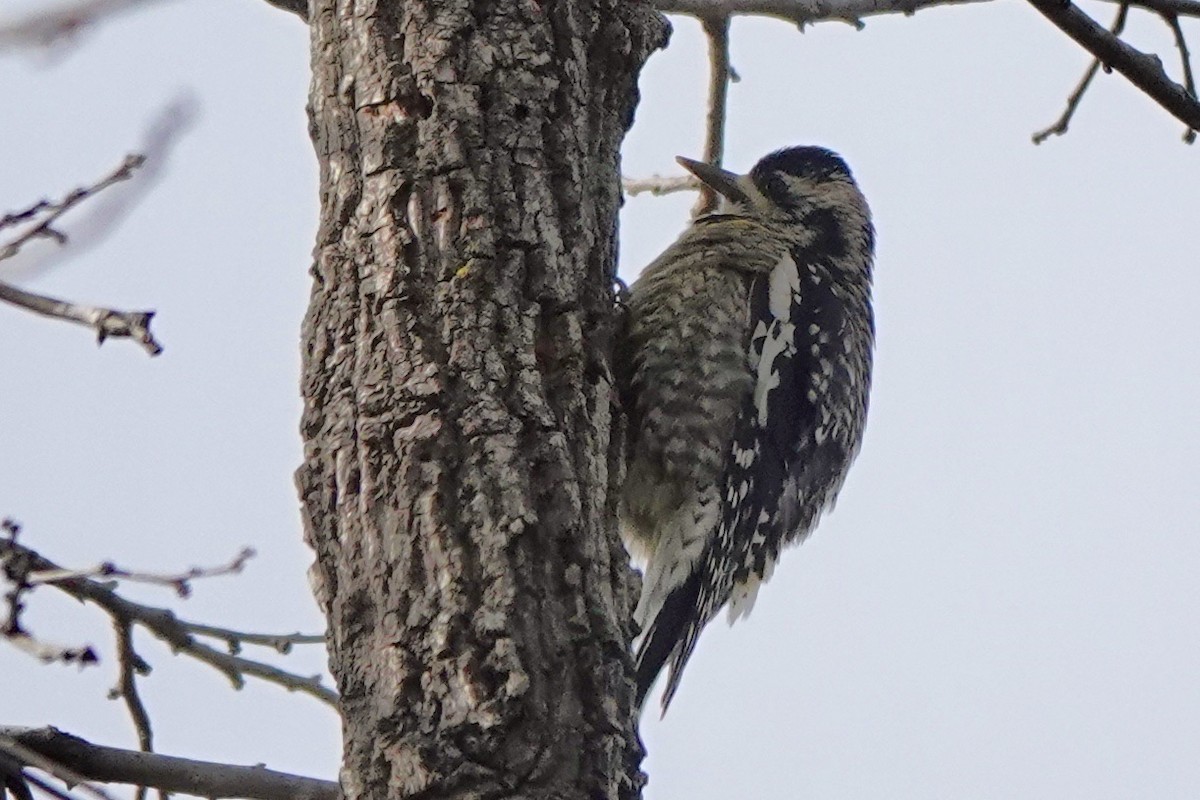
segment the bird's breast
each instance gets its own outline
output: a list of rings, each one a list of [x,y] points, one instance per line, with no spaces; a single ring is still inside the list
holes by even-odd
[[[626,485],[626,501],[631,512],[642,506],[653,517],[685,502],[691,489],[715,485],[728,452],[736,419],[754,384],[745,343],[749,321],[748,278],[738,272],[701,267],[688,270],[669,291],[635,294],[630,303],[630,337],[635,343],[636,360],[633,377],[634,416],[633,441]]]

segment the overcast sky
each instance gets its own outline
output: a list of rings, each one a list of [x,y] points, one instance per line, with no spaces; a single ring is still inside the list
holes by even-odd
[[[1181,143],[1182,127],[1116,75],[1099,75],[1068,135],[1035,148],[1029,134],[1055,120],[1088,59],[1026,4],[1006,1],[869,21],[863,32],[832,22],[800,32],[783,22],[736,20],[731,57],[743,80],[731,88],[727,165],[740,171],[777,146],[815,142],[842,152],[872,203],[878,231],[876,298],[879,343],[867,440],[836,508],[805,546],[787,552],[748,622],[713,624],[700,641],[666,721],[646,715],[648,799],[1200,798],[1200,498],[1195,473],[1200,446],[1198,151]],[[159,571],[226,561],[246,544],[260,551],[243,576],[205,581],[179,610],[187,618],[271,631],[318,630],[322,621],[309,595],[292,472],[299,465],[298,332],[307,299],[317,204],[315,163],[306,133],[307,31],[298,21],[256,0],[175,2],[115,20],[64,51],[0,53],[0,213],[101,177],[141,142],[166,103],[184,102],[195,118],[151,192],[119,229],[76,259],[51,268],[23,267],[22,286],[79,300],[159,311],[155,326],[167,351],[156,360],[120,340],[97,350],[86,331],[0,306],[0,513],[23,521],[25,541],[61,563],[78,567],[104,559]],[[235,695],[221,676],[140,640],[155,673],[141,682],[161,752],[335,777],[340,739],[335,715],[313,701],[258,683]],[[107,744],[136,746],[124,708],[104,698],[116,675],[103,616],[38,591],[26,622],[52,639],[95,642],[106,659],[95,669],[43,667],[0,645],[0,724],[51,724]],[[673,155],[700,155],[706,68],[698,24],[677,18],[671,48],[651,58],[623,163],[631,176],[674,171]],[[685,226],[691,197],[633,198],[623,212],[621,274],[630,279]],[[1171,39],[1162,23],[1133,11],[1130,38],[1175,65]],[[291,658],[302,673],[320,670],[324,655],[311,649]],[[166,592],[131,586],[127,593],[148,603],[172,603]],[[1112,7],[1089,8],[1107,23]]]

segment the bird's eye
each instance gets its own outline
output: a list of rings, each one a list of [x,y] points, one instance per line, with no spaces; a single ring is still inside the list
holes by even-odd
[[[777,205],[786,209],[794,205],[786,182],[781,175],[776,173],[769,176],[764,183],[762,190],[766,197]]]

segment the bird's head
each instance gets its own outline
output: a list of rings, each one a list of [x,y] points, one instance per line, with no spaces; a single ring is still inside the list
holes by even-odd
[[[812,146],[798,146],[775,151],[759,160],[748,174],[740,175],[710,164],[680,157],[676,160],[723,199],[721,213],[774,218],[784,217],[799,221],[810,212],[825,208],[839,207],[862,197],[848,167],[841,157],[828,149]]]
[[[676,160],[723,199],[717,213],[754,218],[791,227],[796,231],[797,237],[807,244],[815,238],[834,255],[845,255],[852,244],[858,244],[867,252],[873,247],[873,233],[868,206],[842,157],[827,149],[813,146],[798,146],[775,151],[758,161],[748,174],[740,175],[709,164],[681,157]]]

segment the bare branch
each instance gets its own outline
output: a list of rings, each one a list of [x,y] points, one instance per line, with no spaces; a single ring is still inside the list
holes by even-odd
[[[622,187],[625,194],[631,196],[646,193],[657,196],[685,191],[698,191],[702,185],[695,177],[690,175],[670,177],[655,175],[645,179],[622,178]]]
[[[0,280],[0,301],[49,317],[76,323],[95,330],[98,344],[102,344],[109,338],[130,338],[139,343],[150,356],[157,356],[164,350],[149,328],[155,311],[126,311],[74,303],[23,290]]]
[[[143,160],[134,179],[106,191],[73,211],[69,218],[53,226],[54,231],[63,235],[58,241],[69,238],[71,247],[26,246],[18,254],[6,256],[2,271],[9,281],[36,276],[70,259],[75,259],[110,236],[155,187],[165,174],[174,148],[197,117],[198,104],[190,94],[182,93],[162,108],[148,126],[136,151]],[[92,195],[98,194],[93,186]]]
[[[1184,78],[1184,87],[1188,95],[1195,100],[1197,96],[1195,83],[1188,46],[1177,14],[1173,12],[1159,12],[1171,29],[1180,55],[1182,70]],[[1183,140],[1188,144],[1192,144],[1196,137],[1196,130],[1194,126],[1188,126],[1183,135]]]
[[[1192,142],[1200,117],[1200,104],[1197,100],[1187,45],[1178,22],[1178,16],[1200,16],[1200,0],[1109,0],[1120,4],[1119,19],[1124,20],[1128,6],[1138,6],[1159,13],[1172,28],[1183,65],[1185,86],[1179,86],[1166,75],[1157,57],[1140,52],[1105,30],[1067,0],[1029,0],[1033,6],[1095,56],[1099,65],[1118,70],[1159,104],[1188,126],[1185,141]],[[714,35],[716,21],[735,15],[748,15],[774,17],[796,23],[800,28],[817,21],[840,20],[862,27],[864,17],[881,14],[912,14],[919,10],[936,6],[981,2],[986,0],[659,0],[655,5],[662,12],[692,15],[701,20],[712,45],[720,41]],[[1063,133],[1095,75],[1098,65],[1091,65],[1069,99],[1065,112],[1055,124],[1033,136],[1035,143],[1040,143],[1050,136]],[[706,208],[713,201],[703,189],[699,207]],[[713,69],[717,68],[717,58],[711,58]],[[710,46],[710,53],[719,52]]]
[[[77,664],[82,667],[98,663],[99,659],[94,649],[89,645],[73,646],[53,644],[37,638],[21,628],[11,626],[11,616],[0,635],[7,641],[18,649],[45,663]]]
[[[957,5],[988,0],[659,0],[654,6],[664,13],[689,15],[703,20],[725,16],[744,15],[772,17],[795,23],[802,28],[809,24],[822,21],[841,21],[862,28],[862,17],[897,13],[910,15],[921,9],[944,5]]]
[[[36,729],[0,727],[0,743],[6,739],[56,764],[70,764],[73,772],[81,779],[95,782],[129,784],[209,798],[248,798],[252,800],[340,800],[340,790],[335,782],[273,771],[260,766],[239,766],[200,761],[97,745],[50,727]]]
[[[185,94],[169,104],[146,132],[141,154],[128,155],[118,168],[93,185],[76,189],[58,202],[40,201],[22,211],[6,214],[0,221],[0,229],[27,226],[7,243],[0,244],[0,258],[7,276],[29,276],[61,262],[65,253],[74,258],[112,232],[152,187],[165,168],[169,152],[195,116],[195,102]],[[8,281],[0,281],[0,301],[43,315],[93,328],[101,345],[108,338],[130,338],[138,342],[152,356],[163,352],[150,330],[154,311],[126,311],[65,301],[19,288]],[[87,203],[85,215],[72,215],[69,234],[58,223],[64,214],[116,184],[126,181],[139,169],[139,179],[128,184],[126,189],[104,193],[100,201]],[[50,240],[59,246],[71,242],[71,249],[26,247],[38,240]]]
[[[68,302],[22,289],[0,280],[0,300],[35,313],[80,324],[93,329],[101,345],[107,338],[133,338],[152,356],[163,352],[149,328],[154,311],[125,311]],[[68,241],[68,237],[55,226],[59,218],[85,200],[118,183],[128,180],[145,162],[145,156],[131,153],[116,169],[93,185],[75,189],[57,203],[41,201],[23,211],[4,216],[0,227],[29,224],[28,228],[0,247],[0,262],[15,257],[24,246],[36,239],[50,239],[61,245]]]
[[[192,592],[190,581],[197,579],[214,577],[240,573],[248,560],[257,554],[253,548],[245,547],[228,563],[214,567],[192,567],[180,574],[164,574],[132,571],[122,568],[111,562],[105,562],[95,567],[79,570],[62,569],[33,572],[27,578],[30,585],[55,582],[76,578],[111,578],[155,585],[172,587],[180,597],[187,598]]]
[[[131,178],[136,170],[146,162],[142,154],[129,154],[116,169],[92,185],[75,189],[56,204],[44,200],[23,211],[4,216],[0,228],[18,223],[37,221],[31,227],[10,241],[0,246],[0,262],[16,255],[24,245],[37,238],[51,239],[60,244],[66,243],[68,237],[54,227],[58,219],[80,203],[114,185]],[[44,217],[37,219],[44,212]]]
[[[180,624],[193,634],[219,639],[226,642],[232,653],[239,653],[243,644],[259,645],[271,648],[282,654],[288,654],[294,645],[313,644],[325,644],[324,634],[302,634],[298,632],[289,634],[268,634],[244,632],[180,620]]]
[[[1121,41],[1115,33],[1107,32],[1067,0],[1030,0],[1031,4],[1092,54],[1098,62],[1090,66],[1068,101],[1066,110],[1057,122],[1033,137],[1035,144],[1064,132],[1100,65],[1119,71],[1159,104],[1188,126],[1184,139],[1189,143],[1194,139],[1200,114],[1187,45],[1178,20],[1179,16],[1200,17],[1200,0],[1108,0],[1120,4],[1118,16],[1122,26],[1129,6],[1145,8],[1160,14],[1172,29],[1183,65],[1184,87],[1174,83],[1163,70],[1159,58],[1141,52]],[[794,22],[802,29],[809,23],[831,20],[847,22],[861,28],[866,16],[901,13],[908,15],[925,8],[986,0],[659,0],[655,5],[662,12],[691,15],[702,22],[710,43],[710,62],[714,71],[719,67],[721,32],[718,22],[734,15],[748,15],[772,17]],[[714,202],[709,192],[702,188],[697,210],[709,209]],[[712,131],[713,94],[710,90],[710,136]]]
[[[1068,126],[1082,99],[1102,64],[1099,59],[1094,59],[1076,87],[1068,98],[1066,107],[1063,113],[1055,123],[1043,130],[1032,135],[1033,144],[1040,144],[1052,135],[1062,135],[1068,130]],[[1126,21],[1129,8],[1128,4],[1122,4],[1109,31],[1115,36],[1119,36],[1123,31]]]
[[[703,161],[718,166],[722,164],[728,89],[730,78],[729,39],[729,15],[701,19],[708,44],[710,71],[705,143]],[[702,183],[697,201],[692,210],[693,217],[715,210],[719,202],[716,192]]]
[[[1156,56],[1143,53],[1124,42],[1096,23],[1082,11],[1067,0],[1028,0],[1032,5],[1049,20],[1095,56],[1101,63],[1118,71],[1170,113],[1193,129],[1200,128],[1200,104],[1187,90],[1170,79],[1162,69],[1161,60]]]
[[[149,665],[134,651],[132,639],[133,635],[131,622],[114,620],[120,674],[118,683],[110,693],[110,697],[119,697],[123,699],[134,725],[140,748],[143,752],[153,752],[153,735],[150,718],[138,692],[136,678],[138,674],[148,674],[150,670]],[[138,800],[145,800],[145,787],[138,787],[136,795]]]
[[[701,19],[723,16],[756,16],[771,17],[795,23],[802,28],[809,24],[824,21],[842,21],[861,28],[865,17],[893,14],[911,15],[921,10],[941,6],[985,2],[989,0],[659,0],[653,5],[663,13],[688,15]],[[1200,0],[1136,0],[1132,5],[1161,13],[1166,12],[1184,16],[1200,16]],[[1107,0],[1117,4],[1121,0]]]
[[[180,621],[171,610],[143,605],[127,600],[103,583],[83,577],[63,577],[47,583],[78,600],[100,606],[115,622],[140,625],[173,649],[209,665],[226,675],[235,688],[242,688],[246,676],[253,676],[281,686],[290,691],[302,692],[336,708],[338,699],[336,693],[322,684],[321,676],[300,676],[265,663],[220,651],[196,640],[185,623]],[[0,538],[0,563],[19,558],[30,574],[54,573],[71,574],[31,549],[11,539]]]
[[[17,554],[0,558],[0,574],[10,582],[13,587],[3,596],[8,613],[0,627],[0,636],[19,649],[46,663],[57,662],[85,666],[99,662],[98,656],[91,646],[75,647],[51,644],[36,638],[22,627],[20,617],[25,606],[21,598],[32,589],[28,579],[31,564]],[[14,543],[20,531],[19,525],[10,518],[0,521],[0,528]]]
[[[48,757],[34,748],[28,746],[17,737],[9,734],[10,729],[0,727],[0,751],[26,765],[43,771],[70,786],[79,786],[100,800],[114,800],[108,793],[89,782],[87,778],[56,759]],[[47,787],[39,784],[39,788],[48,791]]]
[[[718,166],[722,163],[727,109],[728,86],[733,77],[729,56],[729,16],[704,17],[701,21],[708,41],[710,73],[703,160]],[[699,191],[699,196],[692,210],[693,217],[715,209],[719,199],[710,187],[705,186],[693,176],[666,177],[656,176],[644,179],[622,178],[622,187],[626,195],[633,196],[642,193],[649,193],[657,196],[680,191]]]
[[[23,211],[8,213],[0,218],[0,231],[4,228],[27,222],[48,208],[50,204],[48,200],[41,200]]]
[[[1134,5],[1162,14],[1170,14],[1193,17],[1200,16],[1200,3],[1196,0],[1137,0]],[[1118,2],[1118,0],[1109,0],[1109,2]]]

